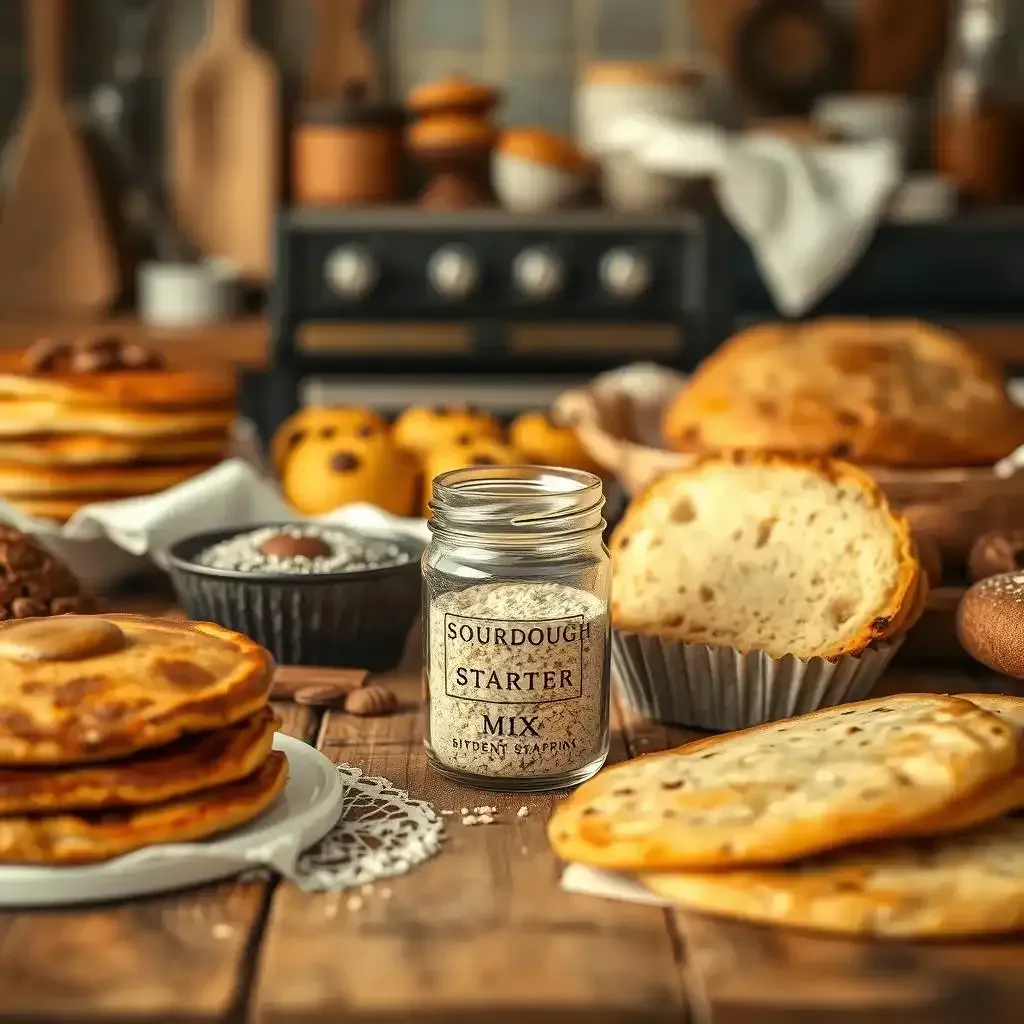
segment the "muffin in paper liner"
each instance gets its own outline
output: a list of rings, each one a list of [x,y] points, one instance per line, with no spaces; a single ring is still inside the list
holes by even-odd
[[[803,660],[791,655],[776,659],[763,652],[744,653],[729,647],[718,647],[614,629],[611,654],[613,675],[631,710],[661,722],[711,731],[736,730],[866,698],[903,642],[903,635],[885,642],[876,642],[859,654],[842,656],[834,662],[823,658]]]

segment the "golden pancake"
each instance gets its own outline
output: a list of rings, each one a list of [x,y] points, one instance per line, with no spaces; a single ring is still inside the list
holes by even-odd
[[[48,401],[69,405],[158,407],[179,409],[205,405],[220,405],[233,402],[237,393],[234,375],[208,372],[158,369],[91,373],[70,373],[64,374],[0,372],[0,397]]]
[[[90,810],[105,807],[150,805],[233,782],[256,771],[269,755],[278,721],[269,705],[250,717],[219,730],[185,736],[164,747],[155,748],[122,760],[99,765],[83,765],[68,767],[0,768],[0,814],[43,813]]]
[[[15,463],[32,466],[74,467],[118,464],[218,460],[227,456],[230,443],[226,430],[156,439],[115,438],[97,435],[43,436],[0,440],[0,463]]]
[[[61,468],[0,463],[0,495],[16,498],[20,497],[81,496],[96,494],[132,496],[159,492],[193,477],[215,465],[213,460],[180,464]]]
[[[283,753],[274,750],[256,772],[239,780],[194,795],[139,809],[108,810],[77,815],[11,817],[0,819],[0,863],[17,864],[65,865],[103,861],[151,845],[194,841],[224,832],[250,821],[269,809],[285,787],[288,776],[288,761]]]
[[[250,716],[266,704],[273,667],[272,655],[247,637],[214,624],[155,619],[129,615],[68,615],[0,623],[0,765],[69,764],[109,760],[172,742],[183,735],[222,727]]]
[[[79,406],[49,401],[0,398],[0,437],[21,438],[27,435],[68,435],[91,434],[127,438],[165,438],[179,435],[228,430],[237,415],[233,408],[188,409],[143,409],[127,407]]]
[[[29,498],[7,499],[8,503],[26,515],[34,517],[54,520],[60,523],[66,522],[81,508],[87,505],[106,501],[123,500],[125,495],[93,495],[78,497],[56,498]]]

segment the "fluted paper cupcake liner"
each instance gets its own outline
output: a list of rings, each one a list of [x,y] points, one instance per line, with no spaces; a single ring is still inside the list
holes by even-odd
[[[763,652],[744,653],[730,648],[687,643],[651,635],[612,630],[612,671],[630,709],[661,722],[712,731],[732,731],[866,698],[901,645],[904,637],[873,645],[858,655],[845,655],[834,662],[821,658],[803,660],[791,655],[776,659]]]

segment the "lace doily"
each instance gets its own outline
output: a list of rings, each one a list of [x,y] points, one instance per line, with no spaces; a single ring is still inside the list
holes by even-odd
[[[364,776],[361,769],[345,764],[337,766],[345,787],[339,821],[322,841],[299,857],[294,876],[289,879],[306,892],[348,889],[403,874],[439,852],[444,836],[444,824],[435,809],[426,801],[413,799],[386,779]]]

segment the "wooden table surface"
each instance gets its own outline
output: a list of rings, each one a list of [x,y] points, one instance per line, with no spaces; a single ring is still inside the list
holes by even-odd
[[[577,1022],[706,1021],[718,1024],[797,1024],[804,1021],[921,1024],[1017,1024],[1024,1004],[1024,940],[937,947],[836,941],[562,893],[558,885],[560,866],[548,849],[543,825],[558,796],[502,796],[461,789],[432,772],[425,761],[415,638],[411,638],[405,666],[392,675],[402,709],[388,718],[363,719],[280,704],[285,731],[314,743],[336,762],[360,766],[444,810],[489,803],[501,811],[493,825],[463,826],[459,815],[446,818],[447,837],[441,854],[402,877],[377,885],[356,910],[347,893],[304,894],[290,884],[257,881],[224,883],[160,897],[74,910],[0,912],[0,1020],[96,1022],[372,1022]],[[883,682],[886,691],[1006,691],[1009,681],[988,672],[894,667]],[[654,725],[614,708],[613,760],[684,742],[695,734]]]

